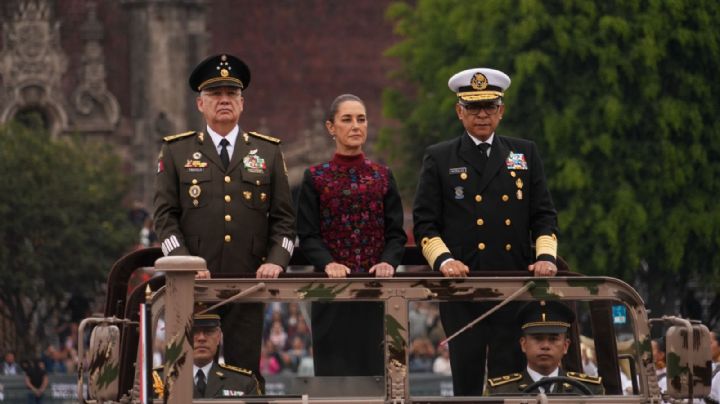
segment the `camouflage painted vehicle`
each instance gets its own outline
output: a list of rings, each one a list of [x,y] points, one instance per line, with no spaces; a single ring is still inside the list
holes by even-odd
[[[384,302],[386,373],[375,377],[299,377],[283,395],[247,396],[240,400],[215,399],[211,402],[316,403],[427,403],[462,402],[515,403],[638,403],[683,402],[680,397],[703,397],[709,393],[711,368],[708,329],[703,326],[673,316],[650,321],[642,300],[635,290],[620,280],[607,277],[585,277],[563,270],[555,278],[508,277],[508,272],[465,278],[443,278],[423,267],[419,271],[401,272],[389,279],[365,278],[330,279],[302,273],[261,282],[253,278],[194,280],[194,272],[205,267],[205,261],[197,257],[163,257],[155,248],[132,253],[117,263],[110,276],[105,316],[83,320],[80,333],[94,324],[86,363],[79,372],[78,393],[81,402],[141,402],[139,383],[141,371],[135,364],[139,356],[152,354],[146,347],[152,345],[152,334],[143,340],[138,331],[138,304],[146,302],[151,306],[153,330],[161,317],[165,324],[164,358],[166,395],[154,402],[192,403],[192,351],[189,339],[194,302],[216,305],[230,300],[238,302],[336,302],[366,300]],[[564,301],[574,307],[579,319],[571,331],[572,347],[562,362],[565,370],[583,372],[583,360],[580,347],[591,348],[606,392],[605,396],[571,396],[543,394],[477,397],[430,396],[412,393],[422,380],[409,370],[410,323],[408,314],[414,305],[450,301],[490,301],[500,304],[510,299],[520,301],[551,299]],[[661,397],[651,352],[650,329],[655,322],[671,326],[667,331],[668,393]],[[162,272],[165,277],[153,277],[127,293],[129,275],[140,268],[150,274]],[[403,263],[422,266],[423,261],[417,250],[410,248]],[[629,386],[622,387],[622,368],[629,373]]]

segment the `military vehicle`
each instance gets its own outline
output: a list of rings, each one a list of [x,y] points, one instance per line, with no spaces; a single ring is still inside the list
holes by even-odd
[[[78,397],[82,403],[193,402],[192,350],[189,339],[194,307],[197,302],[212,306],[229,302],[316,302],[377,301],[385,303],[385,373],[377,376],[292,377],[280,394],[226,399],[198,400],[194,402],[333,403],[436,403],[455,402],[522,403],[635,403],[692,402],[691,397],[700,398],[709,394],[711,369],[708,329],[700,324],[671,316],[650,320],[639,293],[622,281],[608,277],[581,276],[560,265],[558,276],[550,278],[527,278],[527,273],[487,272],[466,278],[445,278],[429,270],[417,248],[408,247],[403,263],[407,270],[398,272],[394,278],[351,277],[344,279],[329,279],[318,273],[290,272],[280,278],[260,281],[247,275],[224,279],[194,280],[195,271],[206,268],[204,260],[198,257],[163,257],[157,248],[136,251],[118,261],[110,271],[104,316],[84,319],[80,326],[81,339],[92,328],[89,350],[79,352],[85,360],[78,374]],[[450,393],[430,395],[421,387],[426,379],[409,370],[410,314],[415,305],[451,301],[493,302],[499,305],[512,301],[561,300],[575,309],[578,320],[572,329],[570,350],[563,360],[563,369],[583,373],[583,350],[590,349],[606,392],[604,396],[547,394],[539,390],[523,391],[508,396],[454,397]],[[667,328],[667,393],[661,394],[652,355],[650,335],[652,325]],[[149,356],[162,355],[165,369],[162,388],[154,387],[149,372]],[[152,352],[155,331],[162,320],[165,324],[163,348]],[[131,285],[133,276],[141,271],[149,277],[138,285]],[[308,264],[297,251],[290,265]],[[147,315],[141,316],[139,308],[144,303]],[[151,399],[160,391],[166,393],[160,398]]]

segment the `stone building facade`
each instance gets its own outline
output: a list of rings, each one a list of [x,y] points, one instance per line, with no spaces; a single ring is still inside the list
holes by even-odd
[[[2,32],[0,43],[0,123],[38,112],[49,131],[56,137],[79,134],[87,140],[110,143],[124,159],[126,172],[134,179],[131,198],[151,207],[156,158],[163,136],[188,130],[205,130],[195,106],[195,94],[188,88],[187,77],[198,61],[213,53],[230,52],[244,59],[252,69],[252,83],[245,93],[245,111],[241,119],[242,129],[259,131],[283,139],[292,185],[299,184],[304,167],[331,157],[333,146],[323,127],[325,110],[335,96],[350,91],[366,100],[370,121],[371,139],[383,123],[381,115],[381,93],[396,62],[383,54],[396,41],[385,15],[389,0],[4,0],[0,5]]]

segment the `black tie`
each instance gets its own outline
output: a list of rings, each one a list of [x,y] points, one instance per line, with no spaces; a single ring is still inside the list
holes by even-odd
[[[481,164],[484,166],[488,159],[488,150],[490,149],[491,145],[488,143],[482,142],[484,143],[480,143],[477,147],[480,152],[481,156]]]
[[[220,154],[220,158],[222,163],[224,167],[224,169],[227,169],[230,161],[228,152],[227,147],[229,143],[227,139],[223,138],[220,143],[222,147]]]
[[[202,369],[198,369],[197,374],[196,372],[197,381],[196,385],[197,389],[201,396],[204,396],[206,388],[206,380],[205,375]],[[223,141],[227,142],[226,140]]]

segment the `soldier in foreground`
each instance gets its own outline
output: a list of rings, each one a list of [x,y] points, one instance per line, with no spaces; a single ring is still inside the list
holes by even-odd
[[[563,377],[569,380],[573,380],[585,386],[594,395],[601,395],[605,393],[600,377],[592,377],[583,373],[567,372],[560,368],[561,360],[568,350],[570,343],[567,333],[575,317],[573,312],[566,306],[559,302],[549,301],[529,302],[518,312],[518,319],[523,334],[520,339],[520,346],[527,359],[527,366],[525,370],[519,373],[514,373],[500,377],[489,379],[487,392],[491,395],[530,393],[543,392],[547,394],[584,394],[579,387],[567,382],[548,383],[531,390],[526,391],[530,385],[544,378],[555,377]]]
[[[193,356],[194,360],[193,369],[193,398],[209,398],[238,397],[246,395],[260,395],[259,383],[252,371],[227,365],[220,365],[216,359],[219,345],[222,338],[222,332],[220,328],[220,317],[216,314],[205,314],[194,316],[192,332],[193,344]],[[160,373],[163,368],[158,368],[153,373],[153,387],[157,397],[162,397],[164,393],[163,379]]]

